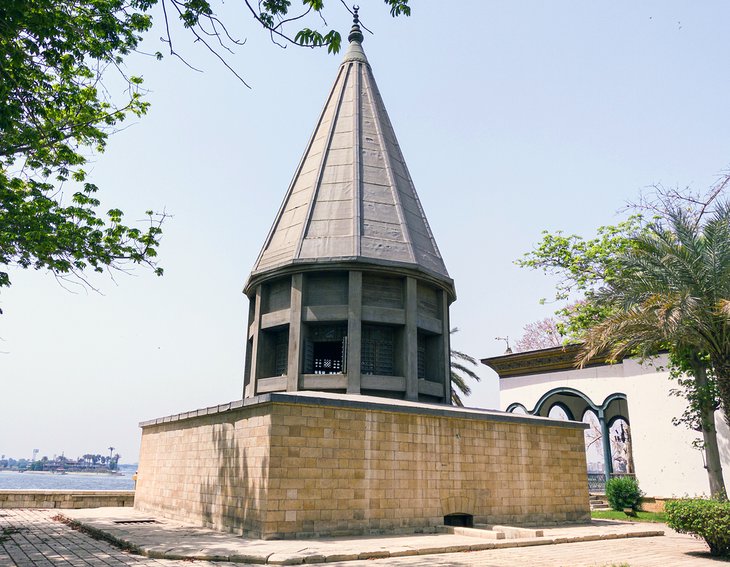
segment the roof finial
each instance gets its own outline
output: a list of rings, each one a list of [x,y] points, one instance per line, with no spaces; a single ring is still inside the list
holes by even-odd
[[[358,17],[359,6],[355,5],[353,7],[353,25],[348,36],[349,43],[356,42],[361,44],[364,38],[361,29],[359,25],[359,15]]]

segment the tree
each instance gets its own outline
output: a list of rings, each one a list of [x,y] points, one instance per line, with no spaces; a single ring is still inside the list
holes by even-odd
[[[156,260],[165,213],[146,212],[146,224],[140,228],[124,224],[122,211],[115,207],[101,214],[97,186],[91,183],[84,168],[92,154],[104,152],[109,135],[128,117],[145,115],[149,104],[143,100],[142,79],[124,70],[124,58],[139,47],[142,35],[152,27],[151,9],[161,5],[166,32],[162,39],[171,55],[179,57],[173,46],[173,25],[176,21],[191,35],[194,42],[205,47],[240,78],[217,49],[230,50],[229,44],[241,44],[232,38],[207,0],[15,0],[0,3],[0,134],[0,288],[11,284],[8,266],[48,270],[56,276],[86,283],[85,272],[124,269],[131,264],[148,265],[159,275],[163,273]],[[325,47],[332,53],[340,49],[340,35],[335,29],[325,33],[304,26],[292,38],[284,31],[287,24],[299,26],[305,15],[323,22],[324,0],[304,0],[301,13],[290,13],[291,0],[268,0],[254,4],[244,0],[254,17],[272,36],[305,47]],[[104,82],[110,70],[125,81],[126,93],[118,98]],[[393,16],[410,14],[408,0],[384,0]]]
[[[541,241],[536,248],[514,262],[519,266],[532,269],[537,269],[548,275],[558,277],[553,301],[569,303],[556,311],[558,332],[570,342],[578,342],[585,330],[606,316],[606,309],[592,300],[600,286],[621,276],[621,268],[615,260],[619,255],[632,246],[632,237],[643,230],[642,217],[637,214],[618,224],[599,227],[595,238],[586,239],[578,235],[565,236],[560,230],[554,233],[543,231]],[[541,303],[545,303],[547,299],[540,299]]]
[[[561,346],[563,343],[558,321],[553,317],[549,317],[536,322],[529,323],[523,327],[523,336],[515,342],[515,348],[517,352],[529,351]]]
[[[569,306],[557,310],[557,316],[565,320],[559,327],[571,342],[583,342],[589,329],[599,326],[613,316],[620,316],[627,304],[603,300],[604,290],[631,284],[638,276],[626,258],[639,258],[643,241],[656,239],[655,229],[663,231],[669,242],[674,242],[672,233],[676,228],[672,219],[678,215],[683,219],[680,234],[695,236],[686,250],[674,249],[680,256],[674,259],[681,263],[681,254],[699,250],[696,243],[704,239],[701,224],[730,183],[730,174],[724,173],[704,195],[656,186],[652,195],[642,197],[639,203],[630,208],[654,215],[654,221],[648,224],[637,214],[619,225],[599,228],[597,237],[586,241],[581,236],[543,233],[543,239],[536,249],[526,254],[517,262],[519,266],[542,270],[546,273],[559,276],[555,299],[562,300],[580,298],[576,308]],[[675,424],[682,423],[702,433],[703,441],[699,445],[705,453],[712,494],[724,493],[714,421],[714,412],[719,406],[719,394],[714,366],[710,356],[693,343],[673,342],[667,338],[644,344],[644,348],[632,347],[623,350],[624,354],[647,356],[661,350],[669,351],[669,370],[680,386],[671,393],[684,396],[689,405],[683,415],[674,419]],[[671,285],[694,281],[702,288],[700,280],[672,280],[689,274],[666,272],[665,291],[657,289],[657,308],[661,305],[662,295]],[[697,277],[708,276],[710,267],[719,268],[719,258],[708,252],[709,266],[687,262],[685,268],[697,268]],[[655,335],[666,320],[651,320],[647,310],[642,332]],[[729,297],[719,281],[705,282],[717,288],[719,302],[714,309],[725,309],[725,300]],[[727,243],[727,238],[718,232],[728,227],[714,221],[714,240],[721,250]],[[725,312],[712,314],[720,330]],[[684,296],[688,304],[696,305],[695,297]],[[668,259],[664,258],[654,266],[659,270]],[[677,318],[681,313],[675,309],[670,315]],[[720,206],[717,211],[727,210],[727,206]],[[686,325],[691,329],[691,320],[685,320]],[[590,356],[584,352],[583,363]],[[665,307],[669,308],[670,294]]]
[[[323,0],[303,0],[304,7],[298,13],[290,14],[291,0],[268,0],[264,2],[259,2],[256,8],[252,6],[250,0],[243,0],[254,18],[270,33],[272,41],[276,42],[277,38],[291,44],[309,47],[327,47],[329,53],[337,53],[341,45],[341,34],[336,30],[330,30],[324,34],[318,30],[305,27],[297,31],[293,37],[285,32],[285,26],[291,22],[297,21],[313,12],[321,17],[324,6]],[[391,16],[396,17],[401,15],[410,16],[411,11],[408,0],[384,0],[385,4],[389,7]],[[352,13],[357,18],[357,7]],[[202,3],[208,4],[205,0],[198,0]]]
[[[650,224],[646,232],[633,238],[632,245],[616,258],[624,276],[608,282],[595,297],[596,302],[608,310],[609,314],[603,321],[591,327],[585,335],[582,359],[583,364],[597,354],[608,352],[613,357],[634,354],[649,356],[664,348],[669,348],[673,359],[686,366],[693,376],[699,391],[706,392],[709,383],[708,370],[714,375],[717,391],[726,420],[730,421],[730,205],[722,202],[705,222],[699,225],[694,217],[681,209],[669,210],[666,217]],[[697,402],[707,454],[707,464],[711,494],[725,495],[714,423],[715,404],[713,398],[704,396]]]
[[[464,406],[461,396],[467,396],[471,394],[471,388],[466,381],[470,379],[480,382],[480,377],[470,368],[466,364],[477,367],[478,363],[476,359],[466,354],[452,348],[450,352],[451,363],[450,365],[451,397],[451,404],[462,407]],[[452,334],[458,332],[458,328],[454,328],[449,332]]]
[[[88,181],[83,167],[91,149],[103,152],[109,132],[129,115],[141,116],[148,109],[139,92],[140,78],[129,77],[129,97],[119,105],[106,98],[99,83],[103,66],[121,65],[122,57],[137,47],[140,33],[150,28],[151,20],[135,9],[128,13],[122,0],[105,0],[66,3],[49,0],[17,0],[0,6],[0,122],[0,267],[12,265],[24,268],[47,269],[58,276],[79,275],[86,269],[120,268],[126,261],[153,265],[160,234],[159,218],[148,212],[150,224],[145,231],[122,224],[122,211],[110,209],[104,219],[98,212],[97,187]],[[9,272],[0,270],[0,287],[10,285]]]

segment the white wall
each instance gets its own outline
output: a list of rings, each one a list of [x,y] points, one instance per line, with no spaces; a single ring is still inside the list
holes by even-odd
[[[651,364],[640,364],[634,360],[627,360],[620,364],[599,366],[530,376],[505,378],[500,379],[500,408],[505,409],[512,403],[520,403],[531,412],[540,398],[553,388],[568,387],[581,391],[597,406],[602,405],[606,397],[614,393],[626,394],[633,444],[633,458],[639,485],[647,496],[662,497],[709,494],[709,486],[701,452],[692,447],[692,441],[701,436],[683,426],[672,426],[672,418],[680,416],[686,404],[683,398],[669,395],[669,391],[677,385],[668,379],[668,372],[659,367],[665,360],[658,359]],[[716,418],[725,482],[730,481],[730,432],[719,411]]]

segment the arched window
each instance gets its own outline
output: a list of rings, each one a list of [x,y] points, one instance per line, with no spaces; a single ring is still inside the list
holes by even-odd
[[[548,417],[565,421],[573,420],[570,414],[568,409],[563,405],[559,403],[554,403],[551,407],[548,413]]]
[[[593,410],[589,409],[583,413],[582,421],[588,424],[589,428],[584,431],[584,435],[586,451],[586,456],[588,473],[603,473],[605,470],[605,461],[603,449],[603,436],[602,431],[598,417]]]
[[[633,473],[630,456],[631,445],[630,430],[628,422],[622,417],[617,417],[610,423],[609,430],[613,471],[615,473]]]

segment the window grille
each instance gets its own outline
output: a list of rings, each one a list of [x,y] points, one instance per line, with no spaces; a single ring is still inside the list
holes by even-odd
[[[288,329],[283,331],[277,332],[274,338],[274,375],[277,376],[286,374],[288,369]]]
[[[395,332],[392,327],[369,325],[363,325],[362,336],[361,365],[361,372],[364,374],[370,374],[391,376],[394,375],[394,344]]]
[[[424,336],[419,333],[417,340],[417,373],[418,379],[426,379],[426,340]]]
[[[346,372],[347,328],[343,325],[328,325],[326,326],[313,326],[308,329],[309,335],[304,344],[304,372],[310,374],[337,374]]]
[[[343,365],[343,343],[328,342],[326,343],[315,343],[313,351],[313,365],[315,374],[325,374],[342,373]]]
[[[305,339],[304,344],[304,373],[310,374],[314,373],[314,344],[311,340]]]

